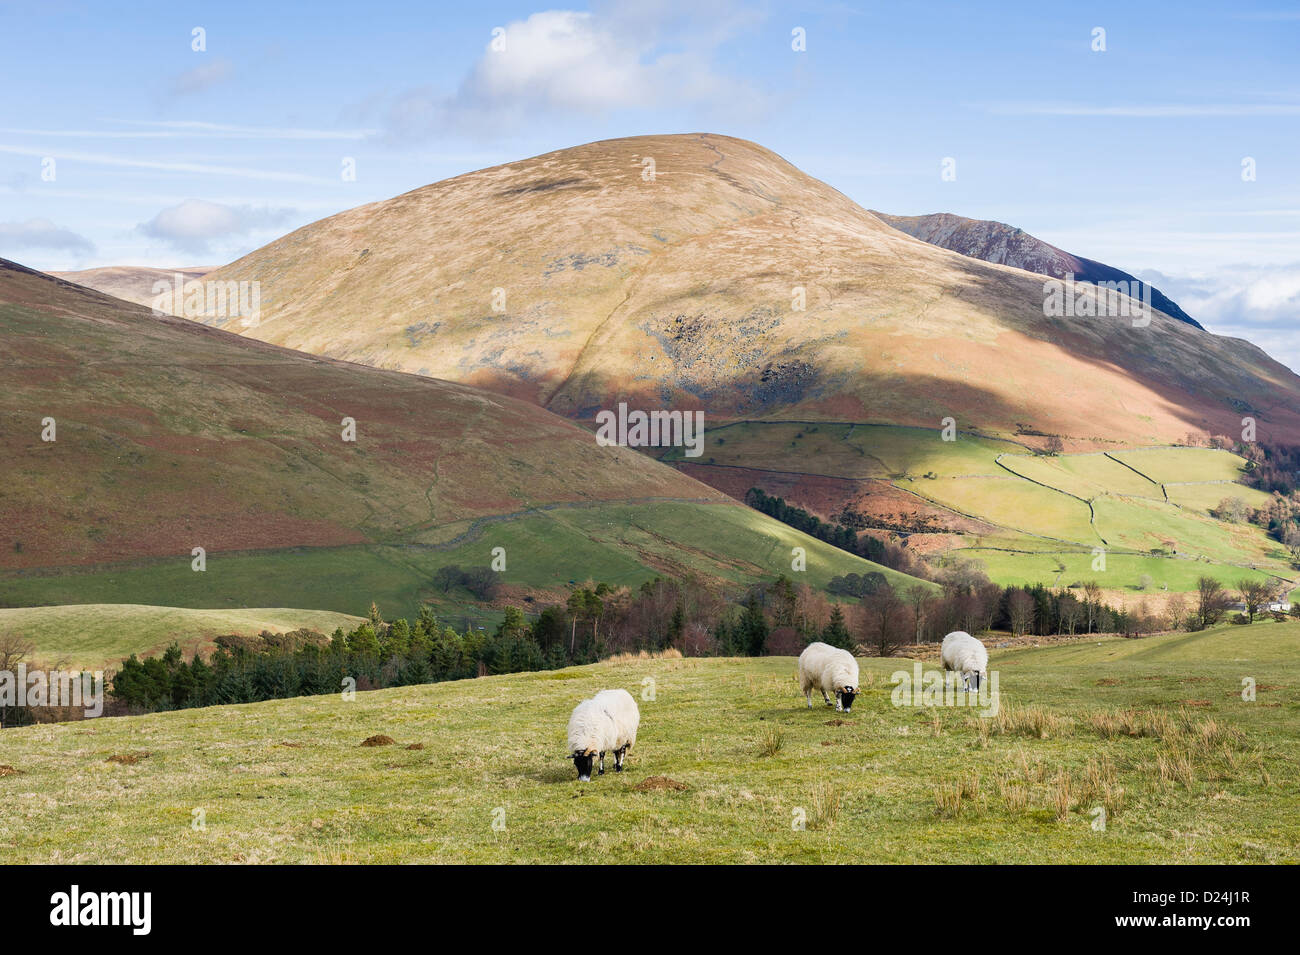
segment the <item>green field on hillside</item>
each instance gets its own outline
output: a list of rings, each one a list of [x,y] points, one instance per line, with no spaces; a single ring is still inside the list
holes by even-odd
[[[1106,497],[1095,500],[1096,526],[1110,546],[1143,550],[1157,547],[1217,563],[1271,565],[1284,572],[1287,567],[1286,552],[1280,543],[1272,540],[1258,527],[1244,524],[1236,525],[1214,520],[1204,515],[1148,500]]]
[[[579,668],[360,693],[353,703],[331,696],[6,730],[0,734],[0,793],[11,811],[0,816],[0,841],[9,862],[480,862],[862,862],[1259,863],[1300,862],[1300,683],[1300,624],[1261,623],[1136,641],[1109,639],[991,653],[1000,691],[998,716],[981,720],[971,708],[893,706],[891,674],[912,667],[905,659],[862,659],[863,692],[849,715],[802,706],[791,659],[637,659]],[[643,725],[623,775],[611,772],[580,785],[565,755],[565,724],[573,704],[602,687],[628,687],[639,699]],[[393,738],[395,745],[363,747],[377,733]],[[1244,679],[1254,680],[1257,699],[1242,701]]]
[[[232,634],[254,636],[264,630],[279,632],[308,628],[328,635],[338,626],[350,630],[363,618],[335,612],[278,608],[259,608],[239,610],[205,610],[124,604],[92,604],[0,609],[0,634],[14,634],[33,644],[32,659],[47,665],[61,663],[72,668],[95,669],[114,666],[130,654],[160,653],[175,640],[187,656],[211,649],[213,637]]]
[[[1160,485],[1102,454],[1054,456],[1003,455],[1000,460],[1004,467],[1028,478],[1086,499],[1091,499],[1103,494],[1121,494],[1164,500]]]
[[[952,551],[952,555],[981,560],[991,578],[1005,585],[1025,586],[1040,582],[1048,586],[1066,586],[1080,582],[1095,581],[1105,589],[1138,592],[1143,576],[1150,576],[1152,581],[1149,593],[1156,595],[1166,588],[1172,592],[1189,592],[1196,589],[1198,579],[1203,576],[1215,576],[1231,590],[1239,580],[1277,580],[1273,576],[1263,571],[1221,566],[1190,560],[1107,552],[1104,571],[1093,570],[1094,557],[1091,552],[1012,552],[975,546]],[[1065,572],[1058,573],[1059,564],[1065,565]]]
[[[1244,459],[1230,452],[1204,448],[1171,447],[1110,452],[1113,457],[1142,473],[1152,480],[1163,484],[1218,481],[1235,482],[1244,474]]]
[[[895,483],[939,504],[1004,527],[1047,538],[1100,545],[1101,541],[1091,524],[1088,504],[1074,497],[1009,475],[1004,472],[1002,477],[921,480]]]
[[[856,479],[919,476],[932,472],[944,478],[965,475],[990,476],[1004,473],[995,462],[999,454],[1024,450],[1012,442],[961,434],[952,442],[943,441],[940,430],[890,425],[835,423],[743,422],[708,429],[704,452],[699,459],[685,459],[682,449],[672,449],[661,458],[666,461],[682,461],[836,476]]]
[[[742,422],[711,429],[706,450],[699,463],[885,481],[955,513],[1001,527],[1013,550],[1058,550],[1072,577],[1090,569],[1091,557],[1084,561],[1075,553],[1106,544],[1111,589],[1134,588],[1145,573],[1178,592],[1193,589],[1197,578],[1207,573],[1228,583],[1255,576],[1298,577],[1284,549],[1259,527],[1213,519],[1208,512],[1226,497],[1237,497],[1256,509],[1267,503],[1270,496],[1238,482],[1246,462],[1235,454],[1211,449],[1175,447],[1049,456],[1029,454],[1012,442],[960,434],[955,442],[942,442],[938,430],[880,425],[775,422]],[[993,579],[1002,584],[1052,583],[1059,579],[1054,558],[981,552]],[[1156,548],[1199,561],[1169,567],[1146,559]],[[1002,540],[970,536],[961,552],[971,557],[975,549],[1006,546]]]
[[[457,543],[437,545],[366,546],[208,555],[206,572],[193,572],[189,556],[120,566],[75,568],[47,574],[7,572],[0,575],[0,600],[11,606],[75,603],[125,603],[215,609],[272,606],[306,607],[357,614],[376,601],[387,618],[414,615],[423,601],[432,603],[449,619],[483,619],[486,612],[463,593],[445,594],[433,585],[437,569],[453,563],[465,568],[490,565],[494,546],[506,547],[506,570],[501,576],[503,586],[561,590],[590,578],[616,585],[635,586],[658,575],[696,574],[739,585],[786,575],[822,588],[833,576],[878,571],[902,587],[916,580],[844,552],[741,505],[680,504],[663,502],[549,509],[502,521],[477,521]],[[790,570],[794,546],[806,549],[807,569],[802,575]]]
[[[1238,484],[1205,483],[1201,484],[1180,484],[1167,486],[1168,499],[1184,508],[1208,514],[1211,509],[1217,508],[1224,499],[1231,498],[1242,499],[1250,508],[1261,508],[1268,504],[1271,499],[1270,495],[1256,489]]]

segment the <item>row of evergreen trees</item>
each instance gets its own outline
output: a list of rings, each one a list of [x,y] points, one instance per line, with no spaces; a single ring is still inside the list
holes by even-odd
[[[854,529],[838,523],[827,523],[804,509],[788,504],[783,498],[769,495],[754,486],[745,494],[745,504],[773,518],[840,549],[878,563],[886,563],[887,558],[885,545],[870,535],[859,535]]]
[[[555,612],[529,624],[519,608],[509,608],[502,623],[492,632],[470,629],[463,632],[442,625],[427,607],[412,624],[402,618],[385,624],[372,604],[371,618],[348,633],[338,628],[330,639],[306,630],[282,635],[263,633],[259,638],[221,637],[208,661],[196,654],[187,662],[175,643],[162,656],[126,659],[111,681],[113,699],[133,711],[147,711],[239,703],[338,692],[351,686],[361,690],[452,680],[481,675],[539,670],[595,661],[598,652],[589,639],[575,643],[572,654],[560,638]],[[548,625],[552,639],[545,640]]]

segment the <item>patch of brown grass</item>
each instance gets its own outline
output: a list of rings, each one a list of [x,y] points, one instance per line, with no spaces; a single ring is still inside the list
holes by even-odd
[[[1100,736],[1107,739],[1122,737],[1145,737],[1164,738],[1175,731],[1175,723],[1168,714],[1162,711],[1130,708],[1120,710],[1095,712],[1086,717],[1086,723]]]
[[[373,747],[391,745],[396,741],[389,736],[381,734],[377,734],[366,739],[359,745],[363,747]]]
[[[996,716],[992,717],[989,732],[998,735],[1021,735],[1039,739],[1046,739],[1060,735],[1068,728],[1070,722],[1042,706],[1011,707],[1003,705]]]
[[[112,755],[106,759],[106,762],[115,763],[125,765],[133,765],[151,756],[153,753],[146,751],[138,751],[130,753]]]
[[[636,652],[623,652],[604,658],[603,662],[623,663],[627,662],[666,659],[676,660],[683,659],[682,653],[673,647],[664,650],[651,652],[643,650]]]
[[[669,777],[660,775],[647,778],[632,788],[637,791],[684,791],[688,789],[687,785]]]

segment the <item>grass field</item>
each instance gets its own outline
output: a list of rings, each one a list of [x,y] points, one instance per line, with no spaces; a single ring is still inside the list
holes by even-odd
[[[1021,446],[1008,441],[963,435],[953,442],[943,441],[939,430],[889,425],[837,423],[770,422],[742,422],[709,429],[701,461],[713,464],[795,472],[804,472],[850,478],[897,478],[935,473],[939,477],[993,476],[1005,473],[995,462],[999,454],[1024,450]],[[661,460],[683,461],[682,449],[672,449]]]
[[[1165,484],[1223,481],[1236,482],[1243,473],[1244,460],[1236,455],[1225,451],[1202,448],[1181,448],[1157,448],[1112,452],[1113,457],[1142,473],[1154,481]]]
[[[0,791],[10,811],[0,817],[0,846],[10,862],[871,862],[1300,862],[1300,682],[1300,624],[1259,624],[1131,641],[1108,639],[991,653],[1000,683],[1000,715],[983,721],[969,709],[892,706],[890,674],[912,668],[907,660],[862,660],[864,691],[847,718],[820,707],[807,711],[796,694],[793,659],[648,659],[358,694],[355,703],[328,696],[0,732]],[[579,784],[565,754],[564,724],[575,701],[607,686],[624,686],[640,697],[642,729],[625,771]],[[380,733],[396,745],[363,748],[360,742]],[[1255,680],[1257,700],[1242,701],[1242,679]],[[1106,809],[1105,831],[1094,830],[1097,806]]]
[[[1097,454],[1052,457],[1017,455],[1003,455],[1001,461],[1006,468],[1026,477],[1082,498],[1089,499],[1105,494],[1122,494],[1164,500],[1160,485],[1104,455]]]
[[[1045,487],[1005,475],[1001,477],[924,480],[896,483],[940,504],[1004,527],[1047,538],[1100,545],[1101,540],[1090,523],[1090,512],[1087,502]]]
[[[61,662],[72,668],[94,669],[114,666],[130,654],[159,653],[175,640],[187,657],[198,651],[210,650],[215,637],[228,634],[255,635],[262,631],[283,632],[296,629],[313,629],[328,635],[338,626],[350,630],[363,618],[335,612],[278,608],[231,610],[206,610],[122,604],[92,604],[0,609],[0,634],[17,634],[34,644],[32,658],[48,665]]]
[[[1211,509],[1216,508],[1226,498],[1239,498],[1252,508],[1261,508],[1271,500],[1271,496],[1259,490],[1238,484],[1207,483],[1170,485],[1166,488],[1170,501],[1188,509],[1208,514]]]
[[[1231,589],[1239,580],[1276,579],[1266,572],[1241,568],[1210,567],[1199,561],[1113,553],[1106,554],[1105,571],[1093,570],[1094,557],[1091,552],[1011,552],[990,548],[972,547],[959,549],[953,554],[982,560],[990,577],[1006,585],[1031,585],[1038,582],[1051,586],[1066,586],[1078,582],[1095,581],[1107,590],[1137,590],[1143,575],[1152,577],[1152,594],[1167,586],[1169,591],[1185,593],[1195,590],[1199,577],[1212,573]],[[1059,564],[1065,565],[1065,571],[1058,574]]]
[[[431,602],[449,621],[494,619],[466,593],[443,593],[432,584],[437,568],[450,564],[468,567],[489,565],[495,545],[506,547],[506,569],[501,576],[506,587],[563,591],[570,582],[591,579],[632,587],[659,574],[695,574],[738,585],[786,574],[820,588],[833,576],[877,570],[902,587],[917,581],[844,552],[740,505],[660,503],[554,508],[506,520],[467,524],[461,540],[435,545],[415,542],[408,546],[365,546],[208,555],[206,572],[193,572],[189,556],[117,566],[66,569],[55,573],[0,573],[0,596],[9,606],[74,603],[125,603],[223,609],[278,605],[316,608],[343,613],[363,613],[374,600],[388,618],[414,615],[422,602]],[[791,571],[791,549],[804,547],[808,569],[801,575]]]
[[[960,433],[955,441],[945,443],[937,430],[894,426],[770,421],[740,423],[711,429],[701,464],[717,466],[744,467],[790,475],[807,474],[890,483],[964,519],[974,519],[1000,529],[997,542],[987,535],[966,534],[961,554],[983,558],[993,579],[1003,585],[1057,582],[1057,558],[1065,563],[1076,580],[1083,569],[1110,590],[1134,589],[1145,573],[1179,593],[1194,589],[1197,578],[1208,573],[1230,584],[1247,577],[1297,578],[1285,550],[1259,527],[1216,520],[1208,512],[1226,497],[1238,497],[1252,507],[1262,507],[1270,496],[1240,483],[1246,461],[1235,454],[1210,449],[1173,447],[1050,456],[1032,455],[1012,442]],[[1104,544],[1109,554],[1104,581],[1079,554]],[[1172,567],[1147,559],[1154,548],[1194,559]],[[993,554],[989,548],[1007,546],[1013,550],[1058,551],[1041,555]],[[836,513],[845,502],[821,501],[821,509]],[[868,492],[857,504],[870,510],[872,497]],[[884,509],[899,506],[881,495]]]

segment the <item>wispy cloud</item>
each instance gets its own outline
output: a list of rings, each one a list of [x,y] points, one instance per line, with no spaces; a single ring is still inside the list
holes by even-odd
[[[996,103],[985,106],[988,111],[1002,115],[1076,117],[1157,118],[1275,116],[1300,116],[1300,104],[1286,103],[1260,104],[1152,104],[1104,105],[1039,103]]]
[[[115,122],[151,128],[123,130],[55,129],[0,128],[2,134],[50,137],[99,139],[241,139],[264,140],[363,140],[379,132],[374,129],[324,130],[275,127],[240,126],[193,121],[156,121],[116,120]]]
[[[229,60],[217,58],[173,76],[169,83],[169,92],[174,96],[185,96],[201,92],[228,80],[234,75],[234,66]]]
[[[0,153],[42,157],[52,155],[61,161],[83,162],[99,165],[224,176],[270,181],[324,184],[335,184],[337,179],[253,168],[170,161],[136,159],[99,153],[57,151],[53,153],[44,150],[0,144]]]

